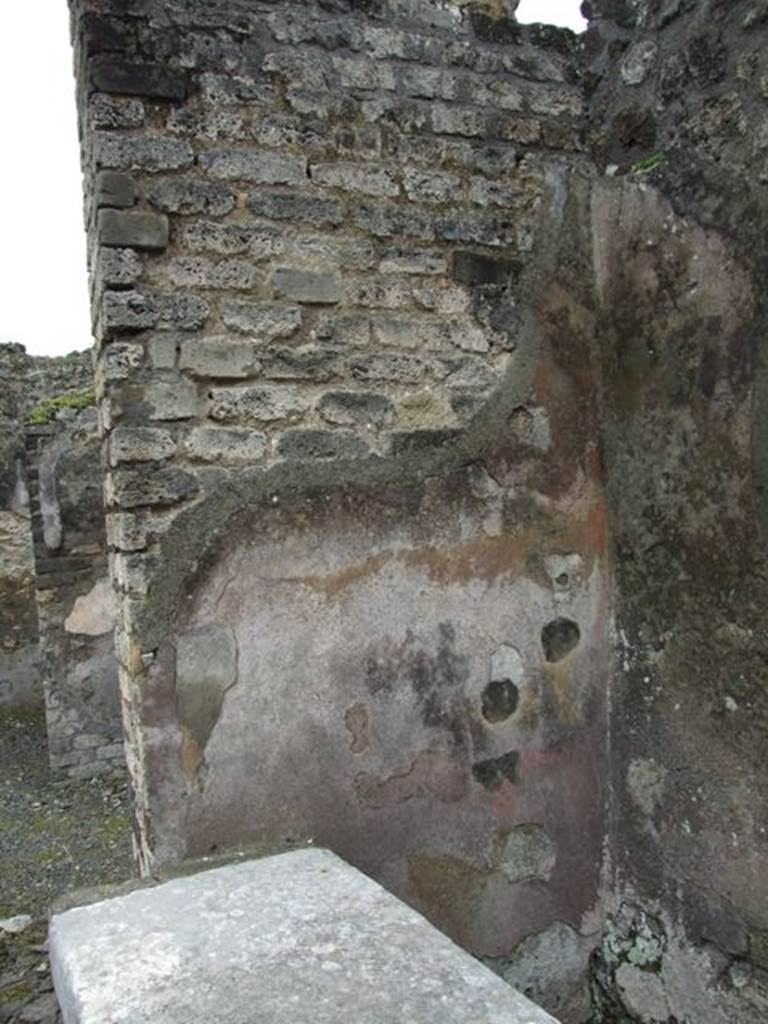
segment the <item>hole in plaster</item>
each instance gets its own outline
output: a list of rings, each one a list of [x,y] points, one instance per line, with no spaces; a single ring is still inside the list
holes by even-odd
[[[517,686],[509,679],[491,681],[482,692],[482,715],[489,723],[498,723],[506,720],[516,711],[519,704],[519,692]]]
[[[512,751],[499,757],[478,762],[472,766],[473,777],[487,790],[493,792],[498,790],[505,780],[515,784],[517,780],[517,771],[519,756],[518,751]]]
[[[546,624],[542,629],[541,640],[546,660],[550,662],[558,662],[566,657],[578,644],[580,640],[580,629],[575,621],[565,618],[558,618]]]
[[[566,573],[562,573],[557,576],[556,581],[557,585],[563,587],[567,587],[570,581],[569,575]]]

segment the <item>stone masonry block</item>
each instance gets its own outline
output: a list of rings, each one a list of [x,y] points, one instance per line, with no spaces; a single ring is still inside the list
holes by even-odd
[[[110,464],[115,466],[122,462],[141,461],[158,461],[171,457],[176,449],[176,441],[167,430],[144,427],[117,427],[110,433],[109,440]]]
[[[136,187],[134,179],[130,176],[121,172],[109,171],[99,171],[95,177],[94,190],[94,197],[97,208],[105,207],[126,208],[132,207],[136,200]]]
[[[374,165],[338,162],[313,164],[310,169],[312,180],[317,183],[351,192],[356,192],[371,196],[386,197],[397,197],[400,193],[400,186],[391,171]]]
[[[462,189],[462,182],[456,175],[419,168],[407,168],[404,174],[404,188],[409,199],[416,201],[434,203],[455,202],[461,197]]]
[[[141,259],[133,249],[125,248],[109,248],[101,247],[98,252],[97,259],[97,278],[103,286],[123,286],[135,284],[143,274],[143,265]]]
[[[340,349],[315,345],[306,345],[294,348],[270,348],[264,354],[262,372],[265,377],[277,380],[288,380],[325,382],[340,374]]]
[[[196,377],[205,377],[231,379],[245,378],[257,375],[260,365],[255,354],[255,347],[253,343],[223,336],[200,339],[195,338],[182,341],[179,360],[180,369],[187,370]]]
[[[139,99],[122,97],[114,97],[106,94],[98,93],[90,98],[88,104],[88,115],[91,128],[108,130],[140,128],[144,124],[145,116],[144,104]]]
[[[159,64],[148,64],[134,63],[111,58],[92,60],[90,67],[91,82],[99,89],[108,93],[143,96],[163,100],[185,100],[187,92],[186,76],[181,72]]]
[[[235,205],[235,195],[230,187],[220,182],[211,182],[178,177],[154,181],[147,190],[147,198],[152,205],[165,212],[186,215],[202,213],[212,216],[222,216],[232,211]]]
[[[280,254],[283,248],[283,233],[275,226],[267,224],[258,224],[235,222],[220,223],[206,220],[200,220],[189,223],[183,231],[183,240],[187,247],[195,252],[209,252],[223,255],[246,254],[255,260],[261,260]]]
[[[166,464],[149,463],[138,468],[128,467],[119,467],[111,473],[111,492],[115,503],[124,508],[134,508],[144,506],[162,506],[171,505],[195,496],[199,489],[198,481],[193,475],[175,466]]]
[[[247,1020],[251,1024],[320,1024],[325,1022],[379,1024],[557,1024],[552,1018],[372,880],[323,849],[305,849],[210,870],[57,914],[51,921],[50,940],[53,980],[66,1024],[101,1024],[121,1017],[132,1024],[214,1024]],[[225,640],[225,627],[211,626],[211,641],[200,635],[200,657],[191,660],[195,694],[221,693],[233,681],[226,667],[235,664],[234,639]],[[206,706],[191,718],[202,731],[211,716]],[[186,679],[187,651],[182,656]],[[201,687],[200,677],[212,680]]]
[[[247,301],[232,300],[222,304],[221,314],[224,324],[237,332],[251,336],[256,342],[269,342],[279,338],[291,337],[300,327],[303,319],[300,307],[273,303],[263,303]]]
[[[171,260],[169,267],[169,277],[173,284],[183,287],[221,289],[251,289],[256,281],[256,270],[252,264],[236,259],[215,261],[202,257],[183,256]]]
[[[306,172],[307,162],[304,157],[293,155],[282,155],[247,149],[213,149],[200,155],[200,164],[213,178],[239,180],[271,185],[298,185],[306,183]]]
[[[317,410],[321,417],[328,422],[345,426],[371,426],[380,427],[390,425],[394,416],[394,405],[391,399],[383,394],[368,392],[346,391],[334,391],[323,394],[317,404]]]
[[[211,391],[209,413],[212,419],[220,421],[240,421],[244,423],[264,423],[276,421],[295,421],[303,416],[310,406],[309,400],[302,395],[294,387],[275,385],[238,388],[215,388]]]
[[[197,414],[199,406],[197,387],[190,381],[176,373],[169,373],[161,377],[156,377],[145,386],[141,397],[143,404],[147,406],[148,418],[155,421],[172,421],[190,418]]]
[[[179,169],[191,166],[194,160],[194,153],[189,143],[183,140],[171,138],[164,138],[96,132],[93,141],[94,158],[97,167],[111,169],[140,169],[148,172]]]
[[[463,107],[441,104],[435,104],[432,110],[432,122],[433,130],[439,134],[459,135],[469,137],[481,137],[485,135],[486,129],[486,114],[481,108]]]
[[[286,459],[302,460],[360,458],[369,454],[370,449],[364,439],[352,432],[335,430],[303,429],[289,429],[281,435],[278,442],[278,454]]]
[[[288,220],[301,223],[306,223],[316,227],[337,226],[343,222],[345,214],[344,205],[336,199],[258,190],[249,193],[247,201],[248,208],[254,215],[279,220]]]
[[[229,427],[196,427],[184,441],[184,449],[189,458],[206,462],[227,463],[254,463],[262,459],[266,452],[267,440],[265,434],[259,431],[247,428]]]
[[[109,383],[125,379],[143,365],[144,352],[142,344],[132,343],[113,342],[104,348],[98,366],[98,372],[103,374],[104,381]]]
[[[168,245],[169,235],[169,226],[167,217],[163,214],[159,214],[147,211],[102,209],[99,213],[97,234],[99,243],[106,246],[127,247],[149,250],[163,250]]]
[[[205,324],[210,311],[208,304],[200,297],[190,293],[180,291],[169,293],[132,291],[106,292],[103,299],[104,327],[108,330],[122,331],[139,330],[156,327],[162,330],[197,330]]]
[[[271,283],[275,296],[305,304],[334,304],[340,301],[341,295],[340,279],[337,274],[319,272],[287,267],[278,267],[272,274]]]

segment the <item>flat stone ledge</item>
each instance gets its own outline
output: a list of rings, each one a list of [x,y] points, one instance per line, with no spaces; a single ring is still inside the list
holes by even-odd
[[[65,1024],[346,1024],[555,1024],[555,1019],[523,997],[391,894],[328,851],[306,849],[211,870],[54,915],[51,923],[50,950],[54,982]]]

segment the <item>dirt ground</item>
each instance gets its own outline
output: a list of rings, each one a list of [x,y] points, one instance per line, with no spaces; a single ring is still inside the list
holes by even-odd
[[[77,889],[128,879],[133,875],[127,785],[123,778],[105,778],[81,781],[52,779],[48,769],[44,719],[42,713],[0,714],[0,920],[19,915],[30,915],[34,922],[17,935],[7,934],[0,925],[0,1024],[53,1024],[60,1019],[52,991],[45,944],[48,910],[53,900]]]

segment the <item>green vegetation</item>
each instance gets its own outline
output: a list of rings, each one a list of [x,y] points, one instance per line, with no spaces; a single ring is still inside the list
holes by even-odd
[[[95,404],[95,394],[92,386],[82,390],[45,399],[30,410],[25,418],[26,424],[35,426],[47,424],[55,419],[58,412],[65,409],[82,410]]]
[[[660,152],[656,152],[631,166],[629,173],[636,174],[646,173],[655,169],[665,162],[666,158],[664,154]]]

